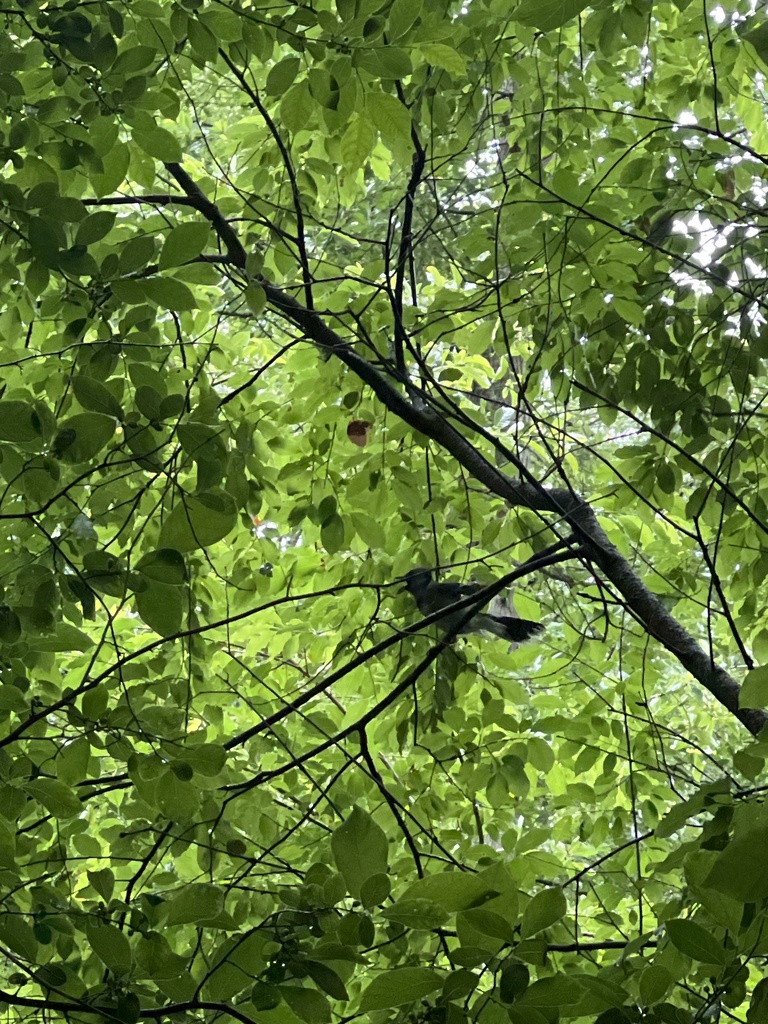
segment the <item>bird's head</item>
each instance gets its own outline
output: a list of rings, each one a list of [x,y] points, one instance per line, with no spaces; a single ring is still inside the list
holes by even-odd
[[[415,594],[423,593],[433,582],[433,575],[431,570],[420,568],[416,568],[411,570],[402,577],[405,587],[410,593]]]

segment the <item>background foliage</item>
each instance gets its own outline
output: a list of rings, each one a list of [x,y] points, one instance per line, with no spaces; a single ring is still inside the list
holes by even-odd
[[[13,0],[0,11],[0,296],[0,872],[0,995],[8,1019],[190,1020],[320,1024],[364,1018],[430,1024],[547,1024],[581,1018],[609,1024],[767,1019],[768,825],[762,801],[768,747],[760,737],[768,676],[766,464],[766,24],[751,4],[472,0],[318,0],[311,4],[210,0]],[[547,623],[543,637],[517,649],[474,635],[446,647],[419,619],[397,578],[414,565],[440,566],[450,579],[514,580],[518,613]]]

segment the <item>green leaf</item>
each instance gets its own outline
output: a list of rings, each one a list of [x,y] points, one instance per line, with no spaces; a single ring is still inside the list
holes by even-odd
[[[512,925],[505,917],[491,910],[481,907],[468,909],[461,912],[461,917],[463,921],[475,930],[488,937],[501,939],[511,944],[516,940]]]
[[[358,66],[369,72],[377,78],[384,80],[402,79],[411,75],[413,70],[410,58],[406,49],[389,45],[387,46],[375,46],[369,49],[360,50],[356,57]]]
[[[721,852],[703,883],[705,887],[714,889],[743,903],[758,901],[768,895],[768,860],[765,856],[765,851],[768,847],[768,827],[747,832],[733,839]]]
[[[223,910],[225,895],[223,889],[215,885],[202,883],[187,885],[173,895],[168,911],[168,921],[170,925],[192,924],[201,925],[217,919]]]
[[[60,781],[46,778],[39,778],[25,783],[24,788],[29,795],[40,803],[57,819],[68,819],[79,815],[83,810],[83,803],[75,794],[71,788]]]
[[[257,1011],[267,1011],[275,1008],[280,1005],[282,998],[280,988],[265,982],[256,982],[251,991],[250,1000]]]
[[[22,633],[22,627],[19,617],[13,609],[6,605],[0,605],[0,644],[12,645],[18,641]]]
[[[189,745],[184,748],[184,757],[195,772],[206,777],[215,777],[223,771],[227,760],[227,753],[224,747],[213,743],[206,743],[195,745]]]
[[[101,240],[110,232],[116,219],[116,213],[104,210],[94,212],[79,223],[75,237],[75,244],[87,246]]]
[[[162,815],[171,821],[181,823],[188,823],[194,820],[200,809],[200,793],[197,786],[189,784],[194,775],[185,763],[174,763],[159,777],[155,793],[155,802]],[[225,915],[221,912],[206,923],[212,926],[217,926]]]
[[[166,939],[158,933],[154,933],[147,938],[140,938],[135,948],[136,973],[138,977],[161,981],[177,978],[188,969],[189,958],[172,952]]]
[[[281,985],[280,993],[287,1004],[300,1019],[310,1024],[327,1024],[331,1019],[331,1010],[327,998],[315,989],[307,988],[301,988],[291,985]]]
[[[24,959],[33,963],[37,960],[38,945],[31,927],[16,914],[6,914],[0,915],[0,941],[18,955]]]
[[[151,579],[145,588],[136,591],[135,596],[136,608],[141,618],[149,627],[162,636],[170,636],[180,631],[186,602],[184,592],[176,585],[168,585]]]
[[[376,133],[373,125],[364,115],[356,113],[350,122],[339,144],[340,155],[343,166],[349,170],[355,171],[364,167],[372,151],[376,141]]]
[[[196,462],[208,462],[225,463],[227,456],[227,449],[222,437],[222,427],[213,427],[207,424],[194,421],[189,421],[179,424],[177,430],[177,436],[184,451]]]
[[[0,400],[0,440],[14,442],[27,442],[39,439],[42,433],[42,425],[38,415],[33,406],[27,402],[7,400]]]
[[[564,917],[567,911],[567,905],[564,893],[560,888],[549,888],[541,891],[533,897],[523,913],[521,925],[521,936],[526,937],[536,934],[549,927]]]
[[[185,561],[181,553],[175,549],[161,548],[147,553],[135,564],[135,569],[150,579],[167,585],[181,585],[187,581],[187,570]]]
[[[91,377],[79,375],[72,378],[71,382],[73,391],[78,401],[83,408],[91,411],[105,414],[119,420],[123,419],[124,415],[122,407],[109,389],[101,382]]]
[[[108,970],[119,977],[126,974],[131,970],[132,964],[131,946],[125,934],[113,925],[106,924],[98,925],[90,921],[86,925],[86,934],[91,948]]]
[[[154,126],[146,129],[132,128],[133,141],[148,155],[166,163],[181,163],[183,156],[182,150],[178,141],[170,131],[158,126]]]
[[[9,684],[2,684],[0,687],[0,710],[21,713],[28,711],[29,703],[20,690],[16,686]],[[0,623],[0,643],[7,642],[3,640],[1,622]],[[0,609],[0,621],[2,617],[2,609]]]
[[[203,252],[206,247],[210,233],[210,225],[206,222],[189,222],[174,227],[167,235],[160,254],[158,265],[161,270],[171,267],[178,266],[193,260]]]
[[[116,420],[111,416],[93,411],[75,415],[59,423],[59,429],[53,441],[52,449],[61,461],[74,464],[88,462],[98,454],[115,435]]]
[[[363,883],[374,875],[387,873],[388,845],[386,835],[369,814],[359,807],[355,807],[342,825],[336,829],[331,838],[331,848],[336,866],[344,878],[349,892],[355,897],[360,898]]]
[[[739,695],[739,708],[768,708],[768,665],[763,665],[749,671],[746,676]]]
[[[28,228],[28,239],[32,255],[38,258],[42,264],[48,267],[56,267],[58,263],[58,253],[65,243],[59,229],[41,217],[31,217]]]
[[[89,178],[92,184],[96,196],[100,198],[111,194],[122,184],[128,174],[131,153],[129,145],[125,143],[117,142],[112,147],[109,152],[103,155],[101,168],[89,167]]]
[[[351,521],[358,535],[368,547],[375,550],[386,547],[387,539],[386,534],[380,522],[366,514],[353,512],[351,515]]]
[[[280,115],[283,123],[290,132],[297,132],[307,127],[314,104],[309,92],[307,81],[301,81],[290,88],[285,94],[280,104]]]
[[[528,988],[530,981],[530,972],[524,963],[512,963],[502,968],[499,990],[500,997],[503,1002],[510,1003],[517,999]]]
[[[538,980],[529,986],[515,1001],[515,1005],[519,1010],[540,1009],[547,1012],[578,1003],[583,993],[581,985],[574,979],[560,974]]]
[[[344,522],[341,516],[334,512],[321,526],[321,541],[323,546],[328,553],[332,554],[342,549],[345,543],[345,531]]]
[[[737,29],[742,39],[753,47],[757,56],[764,65],[768,68],[768,24],[759,16],[756,18],[751,18],[742,26]]]
[[[92,871],[88,869],[87,874],[88,880],[91,885],[99,894],[106,904],[110,902],[114,893],[115,879],[114,873],[108,868]]]
[[[665,926],[670,939],[675,947],[686,955],[700,962],[723,966],[733,958],[727,954],[720,941],[707,930],[693,921],[682,919],[674,919],[666,922]]]
[[[400,899],[392,906],[384,908],[381,912],[381,916],[388,920],[392,920],[403,924],[405,927],[432,931],[440,927],[448,921],[449,915],[445,908],[432,900],[419,898],[415,899]]]
[[[478,905],[494,894],[487,882],[477,875],[458,871],[447,871],[438,874],[428,875],[410,885],[398,900],[398,904],[404,901],[424,899],[439,904],[445,911],[454,912]]]
[[[395,0],[388,11],[388,30],[391,38],[396,39],[405,34],[418,17],[422,6],[421,0]]]
[[[378,129],[385,144],[391,148],[404,146],[410,148],[411,116],[408,110],[395,96],[381,92],[370,92],[366,98],[366,109],[374,126]]]
[[[117,57],[112,67],[112,73],[116,75],[130,75],[147,68],[156,60],[157,50],[154,46],[144,45],[138,45],[124,49]]]
[[[374,978],[362,993],[360,1005],[360,1011],[364,1013],[412,1003],[422,999],[441,988],[443,984],[443,976],[431,969],[415,967],[405,967],[386,971]]]
[[[284,94],[293,83],[300,69],[300,61],[298,57],[287,57],[270,67],[266,82],[266,94],[274,97]]]
[[[266,306],[267,301],[265,289],[261,286],[257,284],[250,284],[245,289],[243,293],[247,305],[252,314],[257,316],[262,313]]]
[[[150,279],[142,283],[144,294],[149,300],[166,309],[177,312],[182,312],[197,309],[198,305],[196,297],[187,285],[172,277]]]
[[[326,964],[311,960],[303,960],[303,965],[312,980],[330,996],[335,999],[346,1001],[349,997],[345,986],[339,975]]]
[[[166,518],[161,528],[158,547],[171,548],[182,553],[207,547],[222,539],[234,529],[237,524],[237,509],[235,501],[225,491],[215,490],[183,498]]]
[[[60,622],[56,627],[54,634],[42,636],[28,637],[27,642],[32,650],[39,652],[47,652],[88,651],[94,644],[94,640],[82,631],[68,623]]]
[[[153,238],[147,235],[139,234],[132,238],[120,248],[119,267],[121,274],[130,274],[142,269],[153,259],[155,250],[155,242]]]
[[[431,43],[421,46],[421,53],[428,64],[442,68],[455,76],[460,77],[466,74],[466,59],[452,47],[441,43]]]
[[[589,5],[585,0],[523,0],[512,12],[512,17],[521,24],[530,25],[543,32],[547,32],[560,27],[575,17]]]
[[[389,897],[391,890],[391,882],[388,874],[381,873],[375,874],[365,879],[361,886],[360,895],[360,899],[363,906],[367,909],[372,908],[381,904]]]
[[[643,970],[639,980],[639,991],[641,1002],[647,1007],[663,1000],[673,983],[673,979],[669,971],[660,964],[651,964]]]
[[[218,43],[216,38],[209,28],[203,24],[198,18],[190,17],[188,25],[189,40],[193,50],[204,62],[214,62],[218,54]]]

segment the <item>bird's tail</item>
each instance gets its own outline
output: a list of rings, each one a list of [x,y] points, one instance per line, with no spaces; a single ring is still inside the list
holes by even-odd
[[[484,623],[483,627],[503,639],[513,642],[522,642],[543,631],[544,627],[542,623],[524,619],[507,616],[485,615],[483,619],[491,621]]]

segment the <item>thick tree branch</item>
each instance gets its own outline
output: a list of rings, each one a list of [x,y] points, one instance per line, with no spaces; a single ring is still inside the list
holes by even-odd
[[[768,719],[764,711],[739,707],[740,684],[710,657],[695,639],[667,610],[662,602],[645,584],[606,534],[591,507],[576,493],[565,488],[545,488],[528,475],[527,481],[511,478],[487,460],[447,418],[430,406],[427,395],[409,383],[409,393],[416,396],[412,402],[397,387],[407,382],[394,370],[391,380],[364,358],[325,322],[322,316],[267,280],[261,279],[269,304],[302,331],[309,340],[341,361],[369,386],[390,412],[443,447],[477,480],[511,505],[553,514],[564,520],[588,550],[588,556],[621,593],[628,607],[647,630],[728,710],[754,735],[758,734]],[[235,231],[215,206],[177,163],[167,168],[201,212],[213,225],[234,264],[244,268],[246,254]]]
[[[623,596],[628,606],[651,635],[658,639],[701,684],[754,734],[758,734],[768,718],[761,710],[739,708],[740,684],[712,660],[699,644],[667,610],[660,599],[647,587],[605,533],[592,509],[576,494],[564,488],[545,488],[533,482],[525,482],[511,478],[491,463],[444,417],[424,403],[410,401],[376,368],[363,358],[314,312],[306,309],[298,301],[269,282],[263,282],[269,303],[294,323],[318,346],[332,353],[367,383],[386,407],[397,416],[444,447],[480,482],[512,505],[561,516],[589,549],[590,557]]]

